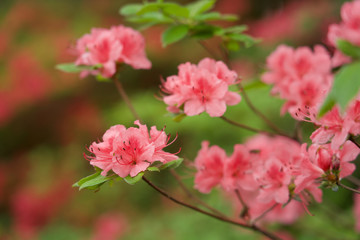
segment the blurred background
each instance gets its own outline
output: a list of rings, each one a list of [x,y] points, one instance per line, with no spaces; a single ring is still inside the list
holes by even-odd
[[[109,127],[116,124],[132,126],[134,119],[112,84],[98,81],[91,77],[81,79],[75,74],[66,74],[55,70],[55,64],[75,61],[71,51],[77,39],[94,27],[108,27],[121,24],[137,27],[126,22],[118,13],[120,7],[134,1],[118,0],[76,0],[35,0],[29,1],[1,0],[0,7],[0,240],[15,239],[102,239],[106,240],[119,239],[168,239],[172,240],[187,239],[264,239],[257,235],[182,208],[163,198],[142,182],[132,186],[122,182],[104,185],[98,193],[86,190],[80,192],[70,186],[79,179],[92,173],[93,169],[83,157],[85,146],[100,138]],[[261,43],[248,49],[243,49],[231,55],[232,67],[243,78],[250,97],[258,108],[284,130],[290,132],[294,130],[295,122],[287,115],[280,117],[281,100],[269,97],[269,86],[254,84],[264,70],[266,57],[282,42],[293,46],[325,44],[328,24],[339,21],[339,10],[343,1],[333,0],[251,0],[218,0],[216,6],[217,11],[239,15],[239,23],[249,25],[248,33],[262,39]],[[230,153],[234,144],[240,143],[253,134],[229,125],[219,119],[210,117],[206,114],[194,117],[188,117],[179,123],[173,121],[167,113],[165,104],[153,97],[159,93],[160,78],[176,74],[178,64],[188,61],[195,63],[209,55],[194,41],[186,40],[162,49],[160,38],[163,27],[154,27],[144,31],[148,56],[153,65],[151,70],[134,70],[128,66],[123,69],[121,80],[137,111],[148,126],[167,127],[167,133],[179,134],[179,139],[167,150],[176,153],[181,146],[181,157],[193,162],[203,139],[220,146]],[[352,193],[341,190],[336,193],[324,189],[324,204],[309,207],[316,217],[304,215],[293,225],[272,225],[272,229],[291,235],[296,239],[356,239],[352,209]],[[226,115],[230,118],[252,126],[266,129],[262,122],[251,113],[243,101],[237,106],[228,107]],[[167,171],[160,173],[154,173],[149,177],[161,187],[185,200],[189,200]],[[213,206],[233,215],[232,210],[225,196],[213,190],[211,195],[198,195]],[[192,190],[194,173],[190,162],[177,169],[187,186]],[[314,130],[313,126],[305,124],[305,137]],[[185,4],[192,1],[177,1]]]

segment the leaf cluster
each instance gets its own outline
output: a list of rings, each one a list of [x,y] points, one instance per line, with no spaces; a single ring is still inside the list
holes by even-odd
[[[228,14],[224,14],[214,11],[210,11],[214,7],[216,0],[201,0],[185,5],[181,5],[176,3],[159,0],[155,2],[146,2],[142,4],[132,4],[126,5],[120,9],[120,14],[126,17],[128,21],[141,24],[141,29],[160,24],[168,25],[168,27],[162,34],[162,43],[164,47],[188,37],[198,40],[205,40],[216,36],[221,38],[228,50],[235,51],[239,49],[240,43],[248,47],[259,41],[244,33],[242,33],[248,29],[245,25],[241,25],[225,28],[215,25],[211,22],[218,21],[235,21],[238,19],[236,15]]]

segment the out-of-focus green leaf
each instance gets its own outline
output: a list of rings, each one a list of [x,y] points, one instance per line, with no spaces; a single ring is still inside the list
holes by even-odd
[[[125,182],[126,182],[131,185],[133,185],[142,179],[142,177],[144,174],[144,172],[140,172],[139,174],[134,177],[131,177],[130,175],[124,178],[123,178]]]
[[[341,70],[336,74],[333,86],[319,112],[319,116],[323,116],[327,111],[329,111],[337,102],[343,110],[344,110],[349,102],[358,94],[360,87],[360,61],[354,62],[341,68]]]
[[[194,17],[198,15],[211,9],[214,5],[216,1],[214,0],[201,0],[187,5],[188,10],[189,8],[190,13],[190,17]]]
[[[187,115],[183,113],[184,114],[179,114],[174,117],[173,120],[173,121],[177,122],[181,122]]]
[[[173,23],[175,21],[163,15],[162,13],[158,12],[148,12],[148,13],[138,16],[132,16],[127,19],[129,22],[140,23],[151,23],[152,25],[157,24]]]
[[[93,66],[79,65],[75,65],[75,63],[62,63],[64,64],[60,64],[56,65],[56,69],[69,73],[75,73],[80,72],[86,70],[94,70],[102,67],[101,63]]]
[[[189,30],[189,27],[186,25],[174,25],[167,29],[162,35],[162,40],[163,46],[166,46],[170,44],[178,41],[184,38],[187,34]]]
[[[246,34],[238,33],[231,33],[226,35],[226,37],[230,39],[235,41],[242,42],[245,44],[245,47],[249,47],[253,45],[260,40],[255,39],[250,36]]]
[[[157,167],[148,167],[147,170],[150,171],[155,171],[160,172],[160,169]]]
[[[247,30],[249,28],[245,25],[239,25],[235,26],[224,29],[225,32],[240,33]]]
[[[111,82],[111,79],[104,77],[101,75],[97,75],[96,78],[97,81],[102,82]]]
[[[167,168],[176,168],[183,162],[183,158],[179,158],[179,159],[174,160],[167,163],[159,167],[160,170],[163,170]]]
[[[221,14],[218,12],[210,12],[208,13],[200,14],[195,17],[195,20],[200,21],[209,21],[220,20],[221,18]]]
[[[343,53],[353,58],[360,58],[360,47],[356,46],[349,42],[345,40],[337,40],[336,44],[338,49]]]
[[[124,16],[134,15],[135,14],[141,9],[142,9],[143,5],[141,4],[129,4],[127,5],[126,5],[119,10],[119,13]]]
[[[224,30],[220,27],[218,27],[213,25],[203,24],[199,24],[199,25],[192,27],[191,32],[192,32],[191,37],[196,39],[201,40],[207,39],[212,37],[215,35],[221,35],[221,32]]]
[[[226,48],[231,51],[237,51],[241,48],[240,47],[238,42],[234,40],[229,40],[231,41],[227,41],[225,44]]]
[[[185,18],[189,16],[189,11],[187,8],[175,3],[170,3],[156,2],[154,3],[148,3],[144,5],[143,6],[140,10],[135,13],[138,15],[142,15],[146,13],[153,12],[162,11],[167,14],[173,16],[181,17],[185,17]]]

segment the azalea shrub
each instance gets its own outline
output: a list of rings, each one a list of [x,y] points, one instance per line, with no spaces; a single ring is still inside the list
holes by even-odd
[[[41,230],[68,200],[76,195],[91,192],[86,199],[103,202],[90,210],[102,212],[94,222],[91,239],[118,239],[131,224],[125,215],[103,206],[116,200],[106,198],[118,189],[125,189],[136,194],[126,192],[119,200],[120,208],[127,209],[126,202],[142,201],[144,219],[151,217],[143,223],[145,228],[150,223],[162,222],[191,228],[190,235],[206,233],[209,229],[198,227],[191,223],[191,211],[199,213],[197,222],[207,218],[214,219],[214,225],[230,238],[241,237],[249,239],[357,239],[360,231],[360,190],[359,167],[360,139],[360,0],[348,1],[339,6],[340,20],[322,27],[321,40],[308,45],[280,42],[276,46],[269,43],[281,34],[290,35],[296,24],[293,15],[296,9],[304,9],[315,16],[321,14],[303,3],[290,3],[262,29],[260,21],[245,26],[239,17],[214,0],[199,0],[180,3],[164,0],[125,4],[118,11],[125,21],[108,27],[98,26],[84,30],[81,36],[68,47],[71,56],[65,61],[60,60],[56,66],[64,78],[74,73],[74,81],[93,81],[95,99],[104,105],[111,104],[107,95],[116,92],[123,112],[101,112],[110,116],[115,124],[104,127],[95,120],[100,111],[86,103],[84,118],[65,120],[81,129],[87,120],[92,119],[91,126],[102,130],[91,135],[90,142],[83,141],[83,155],[75,155],[77,164],[87,164],[87,168],[78,171],[88,174],[74,182],[55,180],[51,188],[42,195],[34,194],[31,188],[20,188],[14,195],[11,208],[16,218],[13,229],[21,239],[37,239]],[[149,210],[151,205],[165,205],[171,201],[183,208],[184,215],[172,215],[164,220],[158,210]],[[153,60],[154,56],[163,54],[165,48],[180,55],[175,60]],[[158,88],[133,87],[144,83],[140,78],[152,81]],[[269,44],[266,58],[261,57],[256,46]],[[146,197],[154,192],[164,197],[164,201],[152,201]],[[65,137],[78,132],[63,128],[58,133]],[[77,116],[82,105],[68,112],[68,116]],[[275,34],[268,38],[265,29],[272,25]],[[221,229],[222,224],[233,226],[234,235],[227,229]],[[163,239],[153,233],[148,239]],[[184,60],[192,50],[195,56]],[[71,192],[71,185],[82,192]],[[173,66],[165,64],[169,61],[177,62]],[[234,1],[229,1],[236,8]]]

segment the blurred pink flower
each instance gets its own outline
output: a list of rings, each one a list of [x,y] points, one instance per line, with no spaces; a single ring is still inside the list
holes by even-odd
[[[178,75],[168,77],[166,81],[162,83],[162,90],[169,95],[163,98],[164,102],[168,105],[168,111],[175,113],[178,113],[183,106],[184,113],[189,116],[197,115],[203,112],[207,112],[212,117],[218,117],[223,115],[226,110],[226,105],[234,105],[240,102],[241,96],[237,93],[228,91],[228,87],[236,82],[237,78],[237,74],[233,71],[229,70],[223,62],[205,58],[196,65],[188,63],[182,64],[178,67],[179,71]]]
[[[140,127],[138,128],[131,127],[127,129],[122,125],[115,125],[105,132],[103,137],[103,141],[98,143],[94,142],[92,144],[88,149],[94,156],[86,156],[90,160],[90,164],[98,167],[103,170],[101,174],[105,176],[110,169],[121,177],[126,177],[129,175],[133,177],[147,169],[151,163],[158,161],[164,163],[174,160],[178,158],[175,154],[171,154],[163,151],[162,149],[168,145],[169,138],[163,131],[158,131],[156,127],[152,127],[149,134],[146,125],[143,125],[138,121],[133,122]]]
[[[301,112],[305,109],[305,115],[316,115],[318,110],[331,87],[333,77],[331,73],[331,61],[330,56],[323,46],[315,46],[313,53],[309,47],[300,47],[296,49],[283,45],[281,45],[268,57],[267,62],[268,71],[262,77],[262,81],[268,84],[274,84],[272,91],[273,94],[277,94],[286,101],[282,109],[282,113],[289,112],[294,118],[302,120],[299,111]],[[310,119],[314,116],[308,116]]]
[[[351,2],[345,2],[341,9],[341,14],[342,22],[339,24],[333,24],[329,26],[328,37],[329,43],[336,47],[336,43],[338,39],[346,40],[355,45],[360,47],[360,0],[355,0]]]
[[[23,188],[17,191],[13,197],[11,209],[14,220],[14,229],[21,239],[36,239],[39,231],[48,224],[60,209],[68,200],[71,194],[71,188],[69,188],[70,184],[68,181],[64,181],[54,184],[51,189],[46,192],[42,193],[37,192],[34,188]]]
[[[100,74],[105,77],[111,77],[116,71],[116,65],[119,63],[125,63],[130,65],[136,69],[147,69],[151,68],[151,62],[146,58],[145,51],[145,44],[144,39],[140,33],[131,28],[120,25],[118,26],[114,26],[109,29],[97,28],[93,28],[90,34],[86,34],[77,41],[76,48],[76,54],[78,57],[75,63],[78,65],[84,65],[95,66],[100,64],[101,66],[99,70],[87,71],[83,71],[81,75],[84,77],[89,74],[93,74],[95,75]]]
[[[213,187],[214,187],[222,182],[224,171],[224,164],[227,159],[226,154],[224,150],[217,146],[212,146],[209,148],[209,141],[202,141],[202,147],[199,151],[195,160],[195,164],[197,171],[195,178],[195,188],[199,190],[200,192],[205,193],[209,193]]]
[[[108,214],[104,214],[102,215],[96,220],[95,225],[95,230],[93,235],[92,240],[115,240],[120,238],[123,234],[127,227],[126,219],[123,216],[109,213]]]

